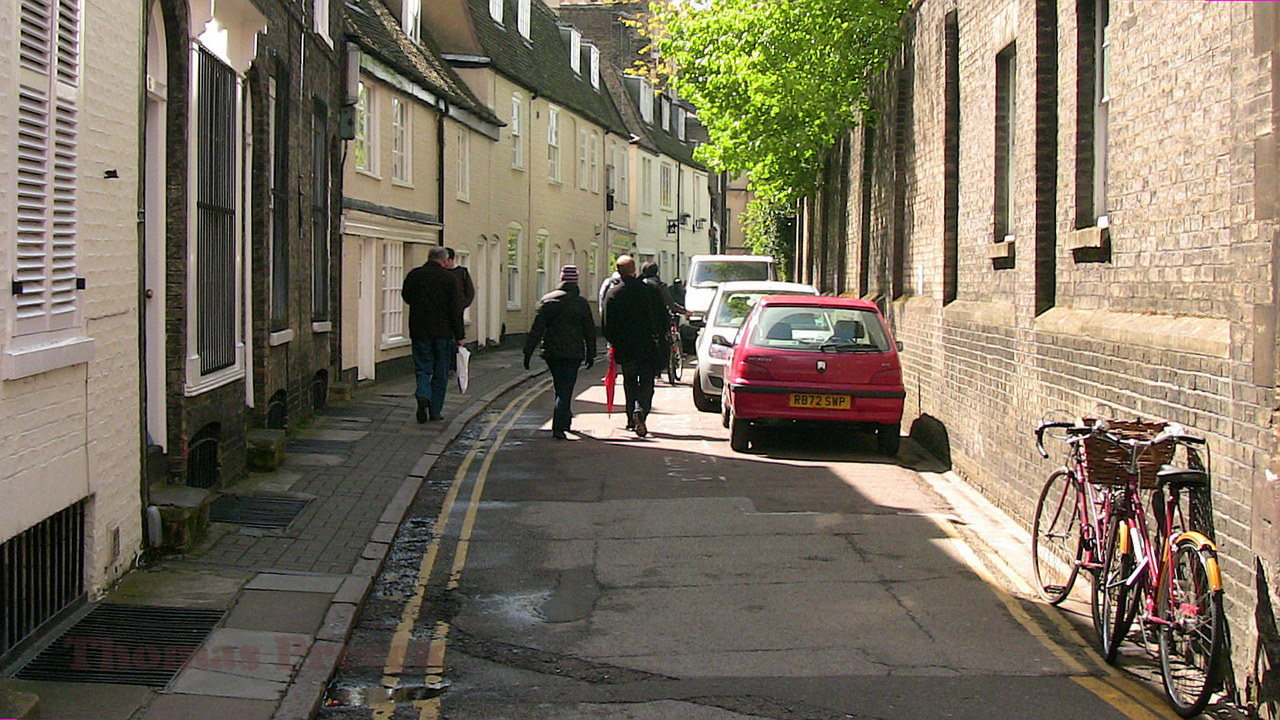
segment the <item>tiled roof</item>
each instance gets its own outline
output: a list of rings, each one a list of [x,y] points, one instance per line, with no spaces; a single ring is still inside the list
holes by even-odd
[[[380,0],[346,0],[345,15],[348,36],[366,52],[390,66],[424,88],[473,113],[486,121],[499,125],[504,124],[493,111],[483,104],[443,59],[431,36],[424,31],[422,42],[417,44],[405,34],[398,21]]]
[[[517,12],[515,0],[505,0],[504,23],[498,24],[488,14],[488,0],[467,0],[476,34],[494,69],[518,84],[601,125],[608,131],[626,136],[626,128],[602,81],[600,91],[591,86],[589,68],[584,65],[580,74],[570,68],[568,47],[561,35],[558,18],[552,10],[539,0],[532,0],[530,20],[530,40],[526,40],[517,29]]]

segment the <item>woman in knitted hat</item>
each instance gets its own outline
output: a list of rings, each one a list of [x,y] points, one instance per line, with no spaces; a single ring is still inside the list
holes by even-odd
[[[541,343],[541,356],[546,361],[553,380],[555,403],[552,424],[552,434],[555,439],[566,440],[572,419],[571,406],[579,366],[592,367],[595,351],[595,325],[589,305],[580,293],[578,268],[574,265],[565,265],[560,269],[560,287],[542,297],[524,349],[524,368],[529,369],[532,355]]]

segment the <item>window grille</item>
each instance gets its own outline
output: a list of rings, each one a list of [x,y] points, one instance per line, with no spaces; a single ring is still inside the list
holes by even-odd
[[[220,424],[210,423],[194,434],[188,444],[186,481],[189,487],[202,488],[210,488],[218,484],[220,473],[219,447],[220,443]]]
[[[404,243],[389,241],[383,244],[382,270],[382,341],[386,343],[404,339],[404,304],[401,293],[404,276]]]
[[[79,502],[53,515],[31,528],[0,544],[0,658],[33,634],[42,626],[84,595],[84,502]]]
[[[236,265],[236,156],[238,144],[235,140],[236,112],[228,110],[237,107],[237,79],[233,69],[201,47],[198,51],[197,73],[198,111],[196,140],[198,156],[196,226],[196,250],[197,346],[202,374],[208,374],[233,365],[235,361]]]

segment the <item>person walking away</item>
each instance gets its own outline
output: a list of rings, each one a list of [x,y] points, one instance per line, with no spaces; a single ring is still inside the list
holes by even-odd
[[[571,407],[579,365],[590,369],[594,361],[595,347],[595,324],[588,302],[580,294],[578,269],[574,264],[561,267],[559,288],[542,297],[524,348],[524,369],[529,369],[532,355],[541,343],[541,355],[547,364],[553,380],[555,402],[552,423],[552,437],[559,440],[566,440],[572,417]]]
[[[464,297],[463,309],[470,307],[474,300],[476,295],[476,289],[468,269],[464,266],[458,265],[456,261],[456,251],[452,248],[447,248],[448,260],[445,267],[458,277],[462,282]]]
[[[665,283],[659,278],[659,266],[653,262],[646,262],[641,267],[640,277],[643,281],[657,289],[665,307],[674,315],[688,316],[688,312],[681,303],[677,302]]]
[[[613,346],[616,360],[623,374],[627,421],[627,427],[641,437],[647,435],[647,418],[651,411],[655,376],[665,360],[664,343],[670,317],[657,290],[637,277],[634,258],[624,255],[618,258],[616,267],[622,281],[607,291],[602,309],[602,330],[609,343]]]
[[[409,306],[409,326],[416,380],[417,422],[441,420],[450,371],[459,346],[463,344],[465,333],[462,315],[465,301],[462,280],[445,266],[449,257],[447,248],[437,246],[430,249],[427,263],[408,272],[402,288],[402,297]]]

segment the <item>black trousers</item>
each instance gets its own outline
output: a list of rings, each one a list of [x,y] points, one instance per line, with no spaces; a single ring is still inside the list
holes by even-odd
[[[583,361],[576,359],[545,358],[553,381],[555,401],[552,424],[552,430],[556,432],[567,432],[570,428],[572,416],[571,407],[579,367]]]
[[[624,394],[628,424],[633,424],[636,420],[645,418],[651,410],[655,387],[655,378],[658,371],[656,364],[652,358],[644,358],[621,364],[620,371],[623,377]]]

